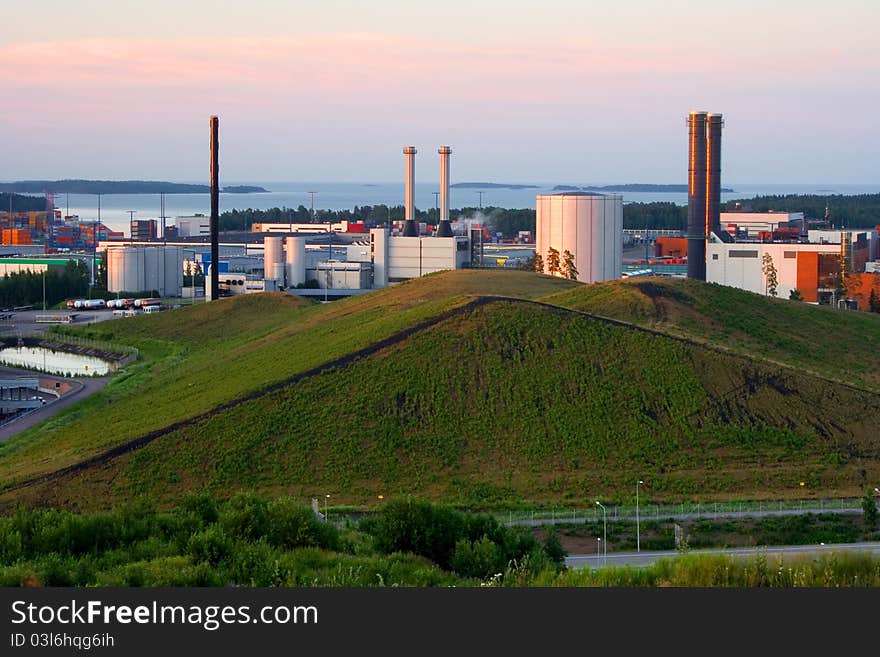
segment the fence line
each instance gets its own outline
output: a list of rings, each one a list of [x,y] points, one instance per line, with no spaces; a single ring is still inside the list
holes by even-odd
[[[113,354],[123,354],[127,356],[132,356],[135,360],[140,354],[137,348],[115,342],[111,342],[104,340],[94,340],[91,338],[84,338],[77,335],[69,335],[65,333],[57,333],[53,331],[47,331],[44,339],[59,342],[89,349],[95,349]]]
[[[638,508],[639,520],[646,521],[698,516],[706,517],[750,513],[806,511],[837,511],[859,509],[862,502],[861,498],[841,498],[835,499],[771,501],[745,501],[667,504],[663,505],[651,504],[640,504]],[[510,511],[494,514],[499,521],[516,522],[548,521],[552,523],[560,523],[569,520],[573,523],[592,521],[602,521],[603,514],[599,506],[578,509],[547,508]],[[636,507],[624,505],[613,506],[606,505],[605,517],[610,521],[636,521]]]

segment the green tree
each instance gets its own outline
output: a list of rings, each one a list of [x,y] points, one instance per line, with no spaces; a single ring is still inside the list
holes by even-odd
[[[777,296],[778,279],[778,275],[772,256],[767,252],[765,252],[762,259],[762,270],[765,280],[765,295]]]
[[[543,545],[543,550],[546,555],[558,568],[564,566],[565,558],[568,554],[562,545],[557,531],[552,525],[547,531]]]
[[[560,254],[559,251],[554,248],[550,247],[548,252],[547,267],[547,273],[554,276],[561,272]]]
[[[876,527],[878,513],[876,503],[875,494],[876,490],[867,489],[862,501],[862,506],[864,522],[866,527],[869,531],[873,531]]]
[[[790,300],[795,301],[803,301],[803,297],[799,289],[796,288],[791,290],[789,297]]]
[[[534,259],[534,271],[538,273],[544,273],[544,262],[543,258],[540,254],[536,252]]]
[[[576,280],[579,273],[575,265],[573,254],[569,250],[565,250],[563,254],[562,273],[563,277],[572,280]]]

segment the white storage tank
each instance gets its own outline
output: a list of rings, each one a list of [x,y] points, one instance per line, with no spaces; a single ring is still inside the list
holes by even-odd
[[[139,291],[144,289],[144,250],[140,248],[133,248],[125,247],[108,249],[108,291],[112,292],[131,291]]]
[[[276,281],[279,285],[283,285],[284,266],[282,244],[282,237],[268,236],[264,238],[264,279]]]
[[[589,283],[620,278],[622,270],[623,206],[623,195],[568,192],[555,194],[537,195],[536,200],[536,253],[542,257],[544,264],[544,272],[548,273],[548,255],[551,247],[560,253],[560,266],[564,260],[563,255],[567,249],[574,257],[574,265],[578,272],[577,281]]]
[[[146,291],[155,290],[161,292],[164,281],[160,279],[160,275],[164,280],[164,268],[160,269],[160,249],[155,247],[147,247],[143,249],[144,253],[144,286],[137,289]]]
[[[285,262],[287,286],[292,287],[305,282],[306,275],[305,256],[305,238],[287,237],[285,247]]]
[[[165,246],[163,250],[164,286],[164,290],[160,290],[162,296],[169,297],[180,297],[183,284],[183,252],[181,247],[173,246]]]

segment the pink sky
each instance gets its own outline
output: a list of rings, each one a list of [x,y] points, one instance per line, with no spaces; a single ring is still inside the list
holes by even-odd
[[[793,38],[777,44],[744,40],[741,48],[727,41],[704,45],[698,58],[684,42],[649,43],[578,38],[472,41],[354,32],[306,36],[127,38],[96,37],[58,41],[11,42],[0,46],[0,87],[9,102],[0,103],[0,137],[16,154],[0,164],[0,179],[71,177],[202,179],[208,115],[220,115],[225,176],[237,180],[392,180],[399,176],[399,147],[411,143],[427,148],[444,142],[455,145],[459,178],[541,181],[681,181],[686,146],[684,116],[692,108],[726,114],[725,168],[728,179],[760,183],[769,175],[782,182],[870,182],[878,131],[843,119],[851,111],[865,111],[877,105],[878,58],[864,45],[802,43]]]

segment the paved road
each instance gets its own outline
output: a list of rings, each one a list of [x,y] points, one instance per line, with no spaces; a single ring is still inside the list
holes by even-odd
[[[72,383],[75,389],[63,396],[28,414],[21,416],[10,422],[0,427],[0,443],[8,440],[28,428],[53,416],[63,409],[87,397],[101,389],[110,381],[110,377],[98,377],[94,378],[63,379]],[[21,376],[34,376],[33,372],[22,370],[13,370],[9,368],[3,368],[9,372],[13,372]],[[48,377],[39,375],[43,378],[60,378],[58,377]]]
[[[713,555],[722,554],[734,556],[749,556],[757,554],[774,555],[814,555],[845,552],[868,552],[875,555],[880,555],[880,542],[863,542],[865,543],[816,545],[752,547],[691,550],[686,554],[706,554]],[[681,551],[643,551],[639,553],[631,552],[608,553],[607,555],[586,554],[570,555],[565,560],[567,566],[576,569],[587,567],[593,569],[606,566],[635,566],[639,567],[651,565],[661,558],[675,558],[681,556]]]

